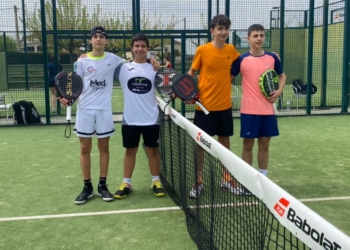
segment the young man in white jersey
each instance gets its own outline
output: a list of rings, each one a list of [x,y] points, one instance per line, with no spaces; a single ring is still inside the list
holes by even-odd
[[[109,52],[105,52],[105,48],[107,44],[107,35],[105,29],[101,26],[96,26],[91,30],[90,37],[90,42],[93,50],[78,60],[77,71],[76,73],[82,77],[84,82],[84,87],[82,93],[79,98],[77,109],[76,120],[74,131],[80,139],[80,160],[84,186],[83,190],[75,200],[76,205],[83,204],[94,195],[91,180],[91,161],[92,137],[97,134],[98,140],[98,147],[100,155],[100,180],[98,186],[98,194],[105,201],[111,201],[115,199],[108,189],[106,183],[109,161],[109,138],[115,132],[114,127],[111,102],[113,87],[113,75],[115,70],[123,61],[123,59]],[[62,105],[67,105],[67,99],[61,99]]]
[[[124,64],[118,67],[115,73],[115,79],[119,79],[124,95],[124,108],[122,126],[123,145],[126,149],[124,159],[124,176],[123,181],[118,190],[115,192],[114,197],[118,199],[124,198],[132,191],[131,180],[136,160],[136,154],[138,150],[141,135],[142,135],[146,151],[148,158],[148,162],[152,178],[151,188],[152,188],[155,196],[160,197],[165,195],[164,190],[159,178],[160,170],[160,158],[158,150],[159,136],[159,123],[158,118],[159,114],[154,83],[156,73],[146,59],[149,45],[148,38],[142,34],[137,34],[132,38],[131,49],[134,57],[133,61]]]

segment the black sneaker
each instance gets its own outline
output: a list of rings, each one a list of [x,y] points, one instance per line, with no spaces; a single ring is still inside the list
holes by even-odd
[[[110,201],[114,200],[114,197],[113,196],[109,191],[107,187],[107,185],[100,185],[99,183],[98,188],[98,195],[101,196],[104,201]]]
[[[85,203],[86,201],[94,196],[93,192],[93,188],[89,189],[85,187],[84,187],[82,192],[80,194],[75,200],[75,204],[80,205]]]
[[[128,194],[132,191],[132,187],[128,183],[122,182],[122,183],[117,191],[115,192],[114,197],[115,198],[120,199],[125,198],[127,194]]]

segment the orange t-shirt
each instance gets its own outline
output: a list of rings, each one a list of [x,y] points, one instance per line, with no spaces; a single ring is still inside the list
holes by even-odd
[[[200,70],[200,77],[198,85],[200,99],[203,105],[210,111],[218,111],[230,109],[232,105],[231,92],[231,80],[230,69],[232,64],[240,55],[233,45],[227,44],[221,49],[215,48],[210,41],[209,43],[199,46],[196,51],[191,67],[195,70]]]

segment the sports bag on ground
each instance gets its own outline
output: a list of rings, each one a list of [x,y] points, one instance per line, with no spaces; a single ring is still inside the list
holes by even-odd
[[[14,119],[16,124],[30,124],[41,123],[41,119],[39,114],[36,109],[33,103],[22,100],[13,104],[14,114]]]

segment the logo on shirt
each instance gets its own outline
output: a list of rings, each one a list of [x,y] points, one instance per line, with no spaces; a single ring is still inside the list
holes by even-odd
[[[130,79],[127,84],[129,90],[134,93],[137,94],[145,94],[151,91],[152,87],[152,83],[148,78],[140,77],[134,77]]]
[[[128,69],[128,71],[131,71],[135,69],[136,68],[132,68]]]
[[[90,82],[90,86],[93,90],[97,91],[96,90],[105,88],[106,86],[106,81],[105,79],[101,81],[95,80],[91,80]]]
[[[87,66],[86,70],[88,71],[86,72],[92,73],[98,71],[92,66]]]

